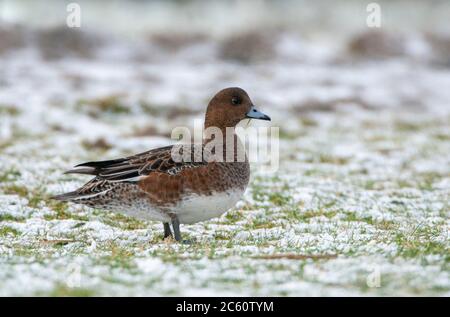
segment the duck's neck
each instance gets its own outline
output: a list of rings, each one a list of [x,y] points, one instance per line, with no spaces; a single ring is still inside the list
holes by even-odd
[[[215,139],[218,143],[221,139],[225,145],[225,143],[227,139],[229,140],[234,138],[236,136],[234,127],[222,127],[212,126],[205,124],[204,129],[203,143],[206,144]]]
[[[205,129],[204,133],[203,144],[209,149],[222,147],[223,159],[224,161],[229,162],[230,160],[235,161],[246,161],[246,157],[245,150],[239,138],[235,132],[234,127],[227,127],[211,129],[205,125]]]

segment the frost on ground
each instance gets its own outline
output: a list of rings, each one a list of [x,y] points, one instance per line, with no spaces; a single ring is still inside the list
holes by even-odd
[[[0,295],[182,295],[288,295],[450,295],[449,239],[450,155],[450,68],[433,47],[434,42],[424,37],[404,40],[407,50],[383,51],[375,58],[366,56],[364,36],[339,49],[304,42],[298,35],[289,32],[279,33],[269,40],[262,37],[253,44],[256,48],[270,46],[269,54],[261,56],[258,49],[242,50],[239,39],[218,40],[206,37],[158,36],[146,42],[127,42],[106,38],[93,47],[90,39],[63,33],[68,30],[32,31],[20,29],[32,41],[0,48]],[[194,118],[201,118],[207,101],[216,90],[231,85],[239,85],[246,89],[260,109],[272,116],[272,125],[280,127],[280,169],[270,174],[261,166],[252,166],[252,181],[242,201],[233,209],[219,218],[182,228],[184,235],[197,241],[191,246],[162,241],[162,224],[140,221],[104,211],[51,201],[48,196],[76,188],[89,179],[81,176],[63,175],[63,171],[80,162],[123,156],[175,142],[169,138],[173,127],[192,126]],[[71,47],[73,40],[49,50],[49,39],[74,36],[79,46]],[[5,28],[1,36],[17,31]]]

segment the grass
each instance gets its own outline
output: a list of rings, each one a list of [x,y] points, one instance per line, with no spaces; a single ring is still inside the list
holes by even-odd
[[[319,153],[307,159],[306,162],[313,163],[321,163],[337,165],[344,165],[348,163],[350,159],[342,157],[337,157],[327,153]]]
[[[82,145],[86,150],[91,151],[98,150],[102,152],[104,152],[112,148],[112,145],[109,143],[103,138],[99,138],[94,141],[83,140],[82,143]]]
[[[450,247],[447,242],[437,241],[437,239],[441,232],[436,228],[425,226],[419,224],[413,228],[410,232],[400,232],[395,235],[395,241],[398,246],[398,254],[404,257],[411,258],[417,258],[428,255],[433,255],[446,254],[446,262],[450,259],[448,255],[450,251]]]
[[[446,155],[445,137],[437,137],[432,124],[403,124],[387,130],[395,136],[380,131],[375,137],[352,138],[355,132],[341,126],[322,128],[320,120],[302,123],[309,131],[282,136],[288,143],[303,142],[300,150],[295,147],[281,150],[286,156],[279,172],[269,175],[255,173],[245,198],[237,208],[231,210],[220,218],[192,226],[182,226],[184,238],[193,240],[193,244],[185,245],[162,239],[163,232],[160,222],[149,222],[102,210],[93,210],[53,200],[48,196],[56,184],[80,181],[77,177],[33,177],[33,164],[19,162],[24,169],[16,170],[18,154],[5,151],[6,162],[16,162],[5,166],[0,173],[0,194],[9,200],[0,213],[0,238],[2,254],[0,278],[16,282],[15,274],[30,272],[33,264],[36,268],[34,273],[49,270],[54,278],[49,289],[41,290],[33,285],[29,294],[60,296],[114,295],[118,293],[172,295],[187,294],[187,289],[207,289],[212,293],[224,291],[240,291],[245,295],[289,295],[302,294],[301,285],[306,285],[319,294],[333,294],[332,289],[359,295],[445,294],[450,288],[442,283],[450,266],[449,246],[445,239],[448,234],[448,197],[444,185],[449,175],[437,164],[422,170],[416,168],[416,162],[431,162]],[[334,154],[334,142],[348,142],[356,142],[370,154],[360,161],[351,152],[343,158]],[[81,150],[91,153],[116,150],[114,146],[100,137],[89,142],[79,139],[77,144]],[[78,287],[67,287],[67,275],[61,267],[69,267],[76,257],[79,262],[82,284]],[[377,264],[382,270],[382,288],[370,288],[366,283],[368,268]],[[87,102],[81,107],[98,107],[101,111],[116,113],[114,102],[123,102],[119,99]],[[421,144],[414,153],[410,149],[417,129],[434,136],[430,145]],[[32,157],[41,162],[52,159],[52,154],[41,155],[37,150]],[[304,142],[316,137],[314,133],[323,133],[320,144]],[[52,176],[58,168],[58,163],[43,168]],[[395,142],[396,148],[377,146],[381,142]],[[62,157],[75,161],[79,160],[68,151]],[[26,142],[31,137],[24,135],[12,142]],[[27,200],[25,204],[13,203],[19,197]],[[374,121],[370,130],[384,124]],[[169,114],[163,111],[157,114],[165,117]],[[379,157],[390,158],[380,163]],[[95,287],[85,281],[95,281]]]
[[[0,237],[11,236],[17,236],[21,233],[19,231],[13,228],[9,227],[3,227],[1,228],[0,229]]]
[[[337,213],[336,211],[319,210],[315,210],[301,211],[293,209],[289,211],[288,215],[292,215],[293,218],[299,221],[304,222],[308,222],[313,218],[320,217],[324,217],[330,219],[334,217]]]
[[[288,131],[284,129],[280,129],[279,132],[279,137],[282,139],[289,140],[293,140],[297,139],[298,135],[299,134],[289,131]]]
[[[42,292],[44,293],[39,292],[34,295],[38,296],[42,296],[61,297],[85,297],[94,296],[97,292],[93,289],[82,288],[74,287],[70,287],[66,285],[58,285],[55,287],[50,291],[48,292]]]
[[[20,171],[17,170],[13,168],[13,169],[8,170],[3,172],[0,172],[0,183],[12,181],[15,181],[20,178],[21,174]]]
[[[76,109],[84,111],[89,115],[96,118],[102,114],[127,114],[131,112],[130,106],[125,105],[122,101],[123,95],[110,95],[106,96],[92,99],[80,99],[76,104]]]
[[[112,241],[105,244],[101,249],[107,253],[98,259],[98,264],[105,264],[112,268],[121,268],[130,269],[135,267],[134,261],[134,252],[127,248],[121,246],[115,242]]]
[[[21,112],[20,109],[13,105],[5,104],[0,104],[0,115],[18,116]]]
[[[228,223],[235,223],[241,221],[245,219],[244,213],[243,212],[238,210],[233,210],[235,211],[230,211],[225,214],[225,218]]]
[[[257,176],[252,183],[249,194],[251,202],[247,202],[239,209],[231,210],[221,218],[202,225],[188,232],[189,227],[184,227],[184,237],[196,240],[190,246],[162,240],[162,229],[159,223],[149,223],[122,215],[98,210],[89,210],[85,213],[74,212],[72,205],[51,200],[44,189],[35,189],[13,182],[22,176],[12,169],[3,174],[8,181],[0,187],[3,194],[20,196],[28,200],[27,206],[36,210],[45,206],[52,211],[43,215],[42,219],[51,225],[32,242],[25,245],[18,242],[23,232],[6,225],[0,227],[0,236],[13,251],[13,257],[21,261],[35,261],[39,266],[65,256],[80,256],[88,260],[89,267],[106,268],[110,273],[101,277],[101,285],[116,285],[131,289],[136,285],[133,279],[139,277],[138,285],[146,285],[151,288],[166,283],[165,273],[157,273],[161,264],[149,264],[150,273],[142,274],[146,267],[139,264],[141,260],[161,261],[164,269],[170,268],[177,270],[195,286],[222,289],[251,289],[253,293],[266,292],[265,285],[257,280],[255,276],[273,276],[274,281],[280,276],[289,275],[292,282],[306,282],[328,287],[313,275],[311,270],[320,268],[329,274],[335,270],[325,267],[336,265],[345,259],[354,260],[365,257],[382,255],[391,263],[401,261],[418,261],[425,268],[436,263],[443,269],[449,266],[449,245],[441,239],[446,222],[439,222],[434,226],[423,224],[412,226],[414,222],[395,219],[380,219],[364,212],[356,212],[345,207],[349,196],[355,199],[356,195],[337,191],[329,192],[317,190],[310,200],[296,198],[294,194],[298,185],[280,175],[269,177]],[[398,179],[397,193],[382,210],[386,213],[402,217],[412,211],[409,201],[420,199],[421,195],[402,194],[404,189],[415,188],[422,193],[435,191],[433,185],[446,176],[439,173],[423,173],[415,180],[406,179],[403,187]],[[89,287],[68,287],[62,277],[56,281],[52,290],[33,293],[37,295],[62,296],[91,296],[105,293]],[[377,290],[367,286],[363,268],[354,281],[342,281],[332,285],[336,287],[356,288],[365,294],[377,294]],[[115,234],[106,238],[101,237],[102,232],[83,229],[94,218],[104,225],[114,230]],[[357,183],[359,190],[380,193],[386,190],[386,186],[374,181],[367,180],[364,187]],[[30,220],[2,213],[0,221],[22,223]],[[53,231],[52,227],[73,220],[79,221],[63,232]],[[158,294],[175,295],[180,294],[176,289],[162,287]],[[273,288],[276,295],[291,295],[290,290]],[[303,175],[309,180],[323,177],[321,172]],[[446,291],[446,287],[436,286],[428,291],[434,294]],[[412,293],[423,294],[421,288],[401,286]],[[389,279],[390,273],[383,273],[382,281],[388,285],[395,285]],[[401,277],[406,285],[415,277],[406,274]],[[216,276],[203,279],[200,274],[205,270]],[[444,205],[437,214],[445,220],[446,214]],[[382,245],[395,246],[394,251],[383,251]],[[242,271],[244,276],[230,274],[235,270]],[[247,238],[237,238],[242,231],[248,234]],[[84,279],[90,279],[86,273],[81,273]],[[87,270],[87,264],[82,264],[82,270]],[[368,248],[372,240],[375,248]],[[351,269],[349,265],[339,270]]]
[[[0,192],[9,195],[17,195],[23,198],[27,198],[28,200],[27,206],[34,209],[38,209],[44,205],[51,209],[54,212],[51,214],[45,214],[44,219],[48,221],[54,220],[74,219],[87,222],[88,218],[82,215],[72,214],[68,211],[68,207],[67,203],[55,200],[41,190],[29,190],[26,186],[14,184],[4,186],[0,187]],[[20,217],[14,217],[7,215],[0,215],[0,220],[24,220]]]
[[[72,219],[82,221],[87,221],[90,219],[86,216],[77,214],[70,213],[67,207],[67,203],[51,200],[47,200],[46,205],[50,207],[54,212],[53,214],[48,214],[44,215],[44,219],[48,221],[53,220],[61,220]]]
[[[0,214],[0,222],[9,221],[19,222],[23,222],[25,219],[24,217],[12,216],[14,215],[6,214]]]
[[[11,184],[13,185],[9,185],[3,186],[0,188],[3,193],[10,195],[17,195],[20,197],[28,197],[29,191],[27,187],[21,185]]]
[[[102,221],[103,222],[111,226],[123,229],[124,230],[130,230],[145,229],[146,225],[143,221],[117,213],[106,213],[102,211],[96,211],[96,214],[100,216]]]

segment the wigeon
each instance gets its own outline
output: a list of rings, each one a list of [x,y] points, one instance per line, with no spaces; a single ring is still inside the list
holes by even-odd
[[[182,241],[179,224],[191,224],[220,216],[235,205],[242,196],[249,182],[250,171],[248,160],[244,153],[244,159],[237,159],[237,148],[243,147],[233,129],[242,120],[247,118],[265,120],[271,120],[268,116],[257,110],[246,92],[242,88],[233,87],[221,90],[212,98],[207,107],[204,125],[205,129],[212,127],[220,129],[224,140],[232,134],[233,144],[231,160],[226,156],[230,149],[224,141],[223,156],[224,160],[201,156],[189,155],[188,159],[174,159],[174,145],[150,150],[139,154],[119,159],[81,163],[65,173],[73,173],[95,175],[93,179],[77,190],[53,197],[58,200],[71,202],[125,214],[137,218],[164,222],[164,238],[172,237],[171,223],[176,241]],[[206,149],[214,139],[206,136],[201,144],[189,146],[190,151],[195,152],[195,146]]]

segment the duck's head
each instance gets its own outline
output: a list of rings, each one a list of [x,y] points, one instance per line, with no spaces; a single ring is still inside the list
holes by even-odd
[[[232,88],[227,88],[220,91],[212,98],[208,105],[205,118],[205,128],[212,127],[223,129],[227,127],[234,127],[242,120],[247,118],[248,119],[271,120],[270,117],[256,109],[247,93],[243,89],[236,87],[230,87]]]

